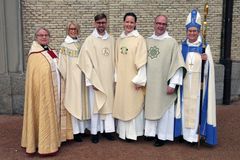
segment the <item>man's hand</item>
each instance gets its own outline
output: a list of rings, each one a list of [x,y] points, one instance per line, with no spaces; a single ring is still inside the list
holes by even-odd
[[[175,88],[172,88],[168,86],[167,89],[167,94],[170,95],[174,93],[175,92]]]
[[[98,91],[98,90],[94,85],[93,88],[94,90]]]
[[[208,54],[205,53],[201,54],[201,56],[202,60],[206,61],[207,59],[207,55]]]
[[[135,89],[138,90],[142,88],[143,86],[136,84],[135,85]]]

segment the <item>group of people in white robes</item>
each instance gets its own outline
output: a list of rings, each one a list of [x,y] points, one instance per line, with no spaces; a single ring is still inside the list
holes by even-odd
[[[108,23],[106,14],[99,14],[94,17],[94,30],[81,45],[79,38],[80,26],[73,21],[69,22],[66,29],[67,35],[61,47],[58,57],[58,61],[56,65],[59,85],[56,96],[60,102],[59,107],[54,107],[58,116],[57,127],[60,137],[66,137],[61,140],[72,139],[81,142],[86,129],[90,131],[92,143],[99,143],[99,133],[110,141],[115,140],[115,131],[121,140],[132,141],[137,140],[137,136],[145,136],[147,140],[154,140],[154,146],[162,146],[168,141],[173,141],[175,137],[181,137],[192,144],[199,141],[199,134],[204,138],[206,143],[213,145],[217,145],[215,89],[214,81],[214,65],[209,45],[203,43],[200,33],[201,25],[201,18],[198,10],[192,10],[187,19],[186,24],[187,39],[179,46],[176,40],[167,33],[168,20],[167,16],[159,15],[154,18],[154,34],[145,40],[136,29],[137,25],[137,16],[132,12],[126,13],[123,19],[123,24],[124,30],[116,41],[106,30]],[[36,99],[25,97],[25,106],[24,117],[29,117],[27,110],[32,104],[32,102]],[[28,148],[26,144],[26,125],[24,122],[22,146]],[[38,153],[42,154],[55,152],[56,149]],[[201,83],[203,83],[203,95],[200,97]],[[28,95],[29,88],[26,86],[26,96]],[[204,75],[204,82],[201,82],[201,75]],[[40,148],[36,141],[35,148]],[[29,153],[36,152],[33,148]],[[204,71],[201,70],[203,64],[204,66]],[[35,104],[40,103],[39,99]],[[31,82],[26,81],[26,85]],[[203,50],[203,45],[206,46]],[[207,62],[202,63],[203,60]]]

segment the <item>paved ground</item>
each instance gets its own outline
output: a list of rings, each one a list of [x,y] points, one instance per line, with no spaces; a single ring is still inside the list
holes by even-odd
[[[171,142],[168,143],[162,147],[157,148],[153,146],[151,142],[144,141],[141,136],[137,142],[129,143],[119,140],[111,142],[103,138],[100,139],[100,143],[96,144],[92,144],[90,141],[90,137],[85,137],[83,142],[79,143],[71,141],[63,144],[59,152],[55,156],[47,157],[42,157],[37,154],[31,155],[26,154],[24,149],[20,147],[21,132],[22,124],[22,116],[16,116],[0,115],[0,159],[3,160],[42,159],[65,159],[70,160],[74,159],[87,160],[235,160],[240,159],[240,115],[239,117],[240,109],[240,100],[228,106],[218,106],[217,109],[218,139],[219,144],[215,147],[210,147],[203,145],[198,149],[194,146],[185,143]]]

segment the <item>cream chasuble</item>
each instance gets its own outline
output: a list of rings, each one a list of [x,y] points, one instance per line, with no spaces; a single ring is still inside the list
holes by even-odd
[[[81,69],[84,73],[86,77],[90,82],[97,90],[94,90],[94,104],[93,113],[98,113],[102,115],[106,115],[107,114],[112,113],[114,93],[113,94],[114,88],[114,61],[114,39],[111,35],[107,39],[97,38],[93,34],[89,36],[88,36],[83,45],[80,52],[80,55],[78,59],[78,64]]]
[[[118,38],[116,45],[116,70],[117,80],[115,97],[113,113],[113,117],[123,121],[128,121],[135,118],[143,110],[144,94],[143,89],[135,90],[134,77],[138,74],[138,70],[146,64],[147,58],[147,51],[145,39],[140,35],[136,36],[130,36],[122,37]],[[145,81],[144,84],[145,86]]]
[[[151,37],[147,39],[148,54],[147,71],[147,83],[146,87],[145,110],[145,118],[149,120],[156,120],[160,119],[163,115],[169,108],[173,104],[177,97],[176,93],[169,95],[167,93],[167,88],[170,83],[171,78],[176,74],[177,70],[185,67],[184,62],[177,43],[175,39],[167,35],[166,35],[164,39],[160,40],[153,39]]]

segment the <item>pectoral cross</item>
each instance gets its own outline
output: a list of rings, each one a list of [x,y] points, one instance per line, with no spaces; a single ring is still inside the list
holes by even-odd
[[[190,68],[192,68],[194,64],[192,62],[189,64]]]
[[[194,64],[192,62],[192,58],[191,61],[188,65],[189,65],[189,78],[192,79],[192,68]],[[192,80],[190,80],[189,83],[189,87],[191,90],[192,86]]]
[[[190,73],[192,73],[192,69],[194,64],[193,65],[192,61],[187,65],[189,65],[189,69]]]
[[[193,55],[190,55],[190,63],[188,64],[189,66],[190,71],[192,71],[193,65],[194,65],[193,62]]]

